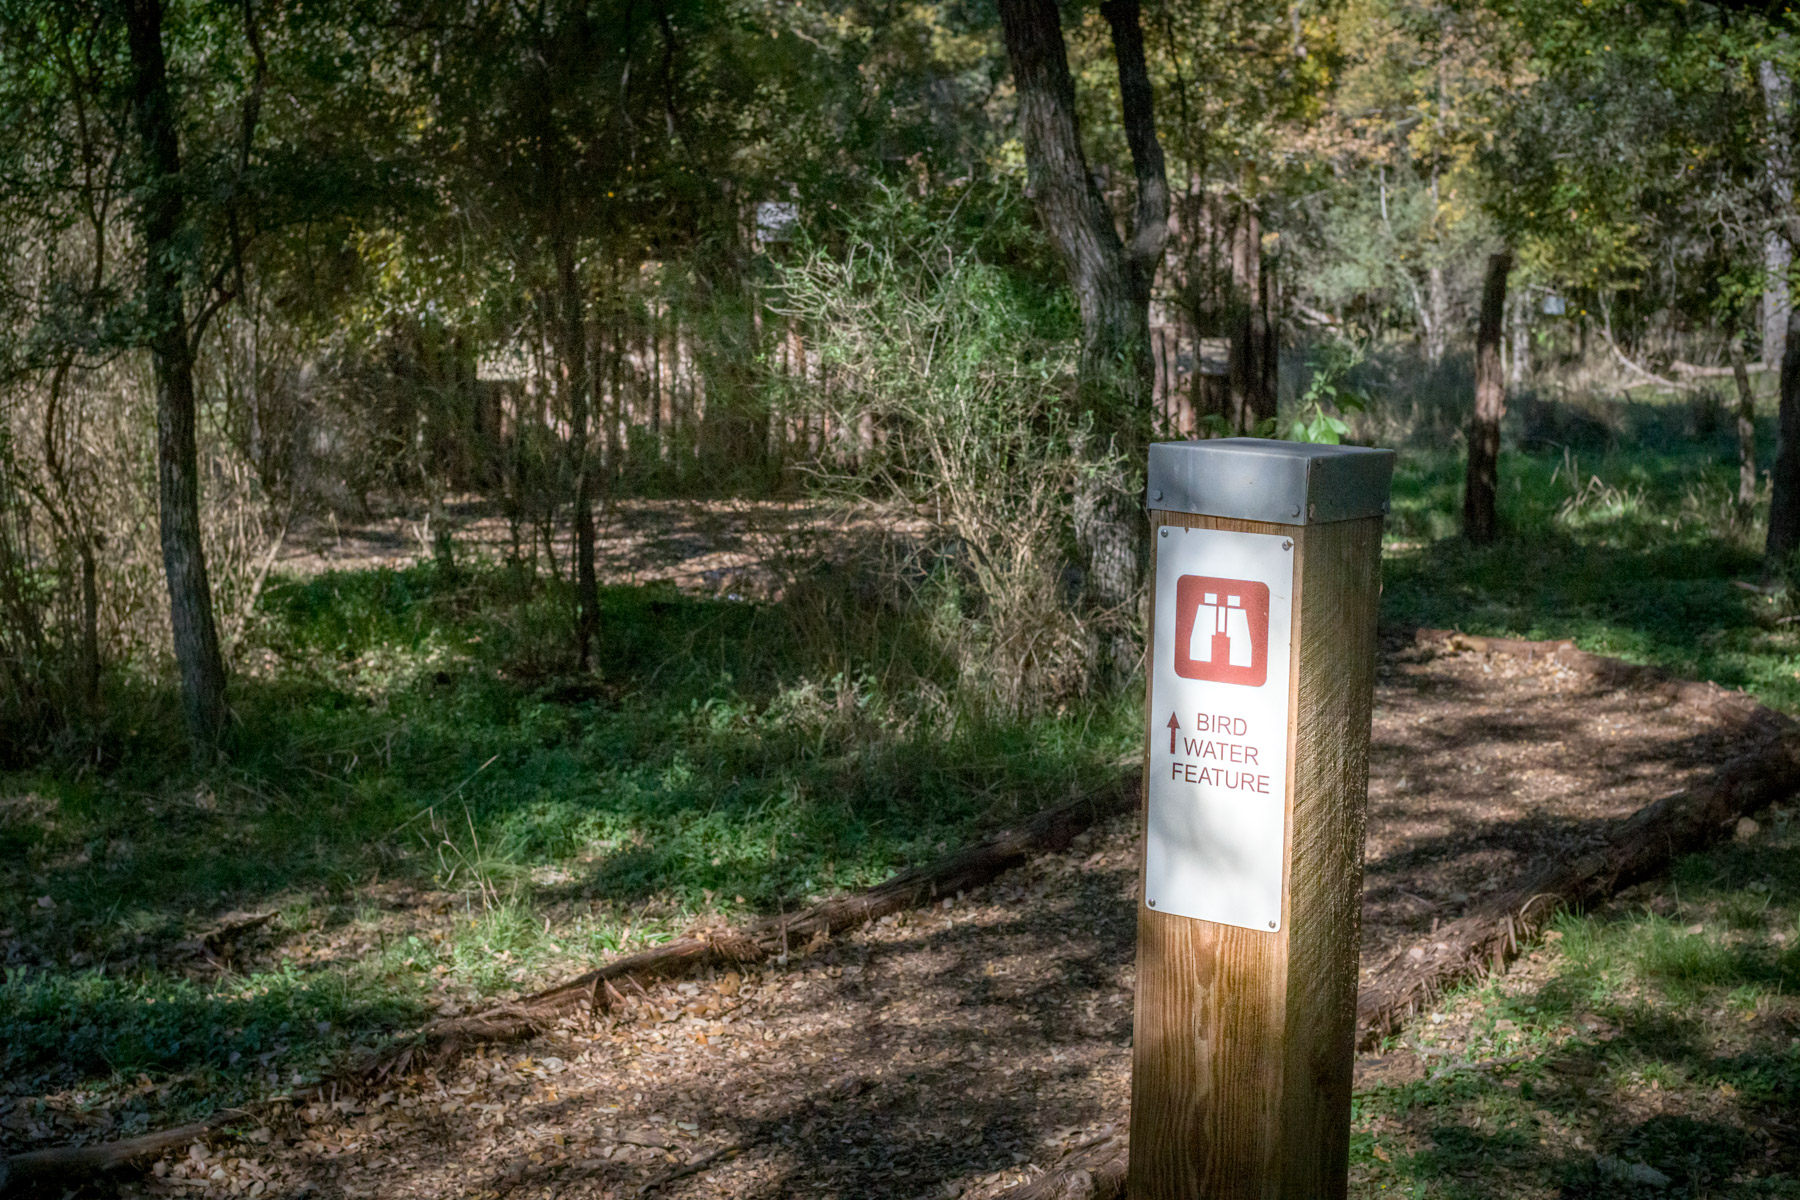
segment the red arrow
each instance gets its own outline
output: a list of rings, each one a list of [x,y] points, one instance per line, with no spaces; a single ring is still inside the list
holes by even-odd
[[[1170,731],[1170,754],[1176,753],[1177,733],[1180,727],[1176,714],[1172,711],[1167,727]]]

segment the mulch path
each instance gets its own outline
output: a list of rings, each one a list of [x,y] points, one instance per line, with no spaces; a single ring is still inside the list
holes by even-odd
[[[246,1138],[193,1147],[118,1188],[118,1195],[385,1197],[988,1197],[1125,1114],[1128,1088],[1136,868],[1135,821],[1121,818],[1085,833],[1067,853],[1045,856],[974,894],[900,916],[746,974],[716,974],[652,991],[615,1016],[573,1022],[529,1045],[493,1048],[380,1093],[284,1112]],[[1395,639],[1383,648],[1374,728],[1363,957],[1366,970],[1417,944],[1476,898],[1545,856],[1574,853],[1599,825],[1680,787],[1733,753],[1729,727],[1642,693],[1615,691],[1555,664],[1423,649]],[[1365,1059],[1358,1077],[1379,1077],[1395,1064]]]

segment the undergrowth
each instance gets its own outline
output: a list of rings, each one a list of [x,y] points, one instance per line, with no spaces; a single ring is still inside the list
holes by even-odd
[[[554,586],[497,566],[463,569],[451,580],[424,566],[276,581],[268,589],[232,697],[239,725],[226,762],[198,774],[187,765],[174,710],[151,702],[79,760],[5,778],[0,823],[0,1073],[19,1087],[127,1089],[141,1075],[214,1102],[317,1073],[436,1011],[460,1010],[678,933],[696,922],[787,912],[841,889],[861,887],[1110,776],[1135,738],[1129,701],[1096,701],[1035,719],[994,720],[951,703],[958,667],[847,581],[801,589],[785,605],[692,599],[665,587],[606,589],[599,669],[577,676],[566,661],[565,599]],[[227,912],[280,912],[230,958],[192,949]],[[829,642],[812,636],[822,611],[837,614]]]

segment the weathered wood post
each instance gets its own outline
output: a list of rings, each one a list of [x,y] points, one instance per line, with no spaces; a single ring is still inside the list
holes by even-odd
[[[1128,1193],[1132,1200],[1326,1200],[1346,1194],[1363,842],[1382,528],[1394,461],[1393,451],[1248,439],[1153,444],[1148,468],[1153,594]]]

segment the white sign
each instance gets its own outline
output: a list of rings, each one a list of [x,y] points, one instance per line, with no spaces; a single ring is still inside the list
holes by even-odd
[[[1264,931],[1280,929],[1285,837],[1293,571],[1293,539],[1274,535],[1165,526],[1157,530],[1145,887],[1145,904],[1159,911]]]

